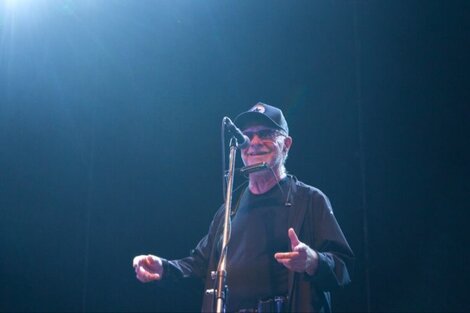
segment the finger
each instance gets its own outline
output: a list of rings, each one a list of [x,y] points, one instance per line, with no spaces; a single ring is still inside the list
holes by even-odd
[[[154,280],[158,280],[160,279],[160,275],[159,274],[155,274],[147,273],[146,275],[149,280],[150,281]]]
[[[283,260],[278,260],[278,262],[287,268],[292,271],[300,272],[302,268],[300,263],[295,261],[291,259],[287,259]]]
[[[277,262],[283,265],[289,269],[291,269],[290,266],[289,260],[282,260],[278,259],[277,261],[279,261]]]
[[[149,255],[148,254],[145,258],[145,260],[146,264],[151,266],[151,265],[155,264],[156,261],[154,260],[153,256]]]
[[[305,265],[304,261],[301,260],[297,258],[290,258],[288,259],[277,259],[277,262],[281,264],[290,270],[298,272],[303,272],[305,267],[304,265]]]
[[[145,274],[139,272],[141,271],[137,270],[136,273],[136,277],[139,281],[144,283],[148,282],[148,280],[145,275]]]
[[[146,272],[141,266],[137,266],[135,271],[137,279],[141,281],[142,282],[147,282],[147,279],[145,274]]]
[[[140,263],[142,259],[142,256],[136,256],[135,258],[134,256],[133,262],[133,266],[135,269],[138,265],[139,266]]]
[[[297,246],[300,242],[293,228],[289,228],[288,233],[288,235],[290,239],[292,247],[293,247]]]
[[[280,260],[291,260],[289,259],[295,258],[299,256],[299,252],[295,251],[293,252],[287,252],[281,253],[277,253],[273,256],[279,261]]]
[[[141,266],[138,266],[137,271],[137,278],[142,281],[145,282],[161,279],[159,274],[154,274],[147,271]]]

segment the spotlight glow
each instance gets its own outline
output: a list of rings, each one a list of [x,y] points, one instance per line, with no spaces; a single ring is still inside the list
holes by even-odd
[[[0,8],[6,11],[12,11],[29,10],[42,6],[45,2],[41,0],[0,0],[0,3],[2,3],[2,8]]]
[[[17,5],[19,1],[22,1],[20,0],[4,0],[4,7],[8,9],[12,9],[13,8]]]

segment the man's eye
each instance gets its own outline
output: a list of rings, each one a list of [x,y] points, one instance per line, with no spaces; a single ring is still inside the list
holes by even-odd
[[[263,130],[265,131],[260,131],[259,134],[260,137],[265,138],[271,138],[273,134],[273,132],[269,130]]]
[[[266,131],[259,131],[258,134],[261,138],[265,138],[269,136],[269,133]]]

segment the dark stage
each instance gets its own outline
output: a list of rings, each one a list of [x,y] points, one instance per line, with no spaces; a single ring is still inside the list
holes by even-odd
[[[468,296],[468,232],[466,228],[469,192],[470,42],[470,1],[313,1],[67,0],[4,0],[0,5],[0,312],[162,312],[199,311],[203,285],[191,279],[178,284],[139,283],[131,264],[134,255],[151,253],[171,259],[185,257],[206,233],[213,215],[222,203],[220,122],[225,115],[232,118],[260,101],[283,108],[294,141],[286,166],[298,178],[322,190],[331,200],[335,215],[357,257],[351,285],[332,293],[333,312],[393,312],[470,311]],[[244,179],[236,176],[235,185]]]

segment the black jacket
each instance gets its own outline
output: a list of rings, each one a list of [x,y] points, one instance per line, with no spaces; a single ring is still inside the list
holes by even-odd
[[[331,312],[330,291],[350,283],[350,273],[353,262],[354,256],[333,214],[329,200],[320,190],[292,178],[289,183],[291,184],[291,203],[288,223],[289,227],[293,227],[300,240],[319,253],[319,263],[315,274],[311,276],[305,273],[289,272],[288,279],[289,312]],[[213,288],[214,282],[211,278],[210,271],[215,271],[218,263],[217,242],[221,238],[223,224],[224,206],[222,206],[215,215],[207,234],[191,252],[191,256],[177,260],[163,260],[164,269],[163,280],[175,280],[186,277],[199,277],[205,280],[205,289]],[[203,301],[202,312],[213,312],[213,296],[205,295]]]

